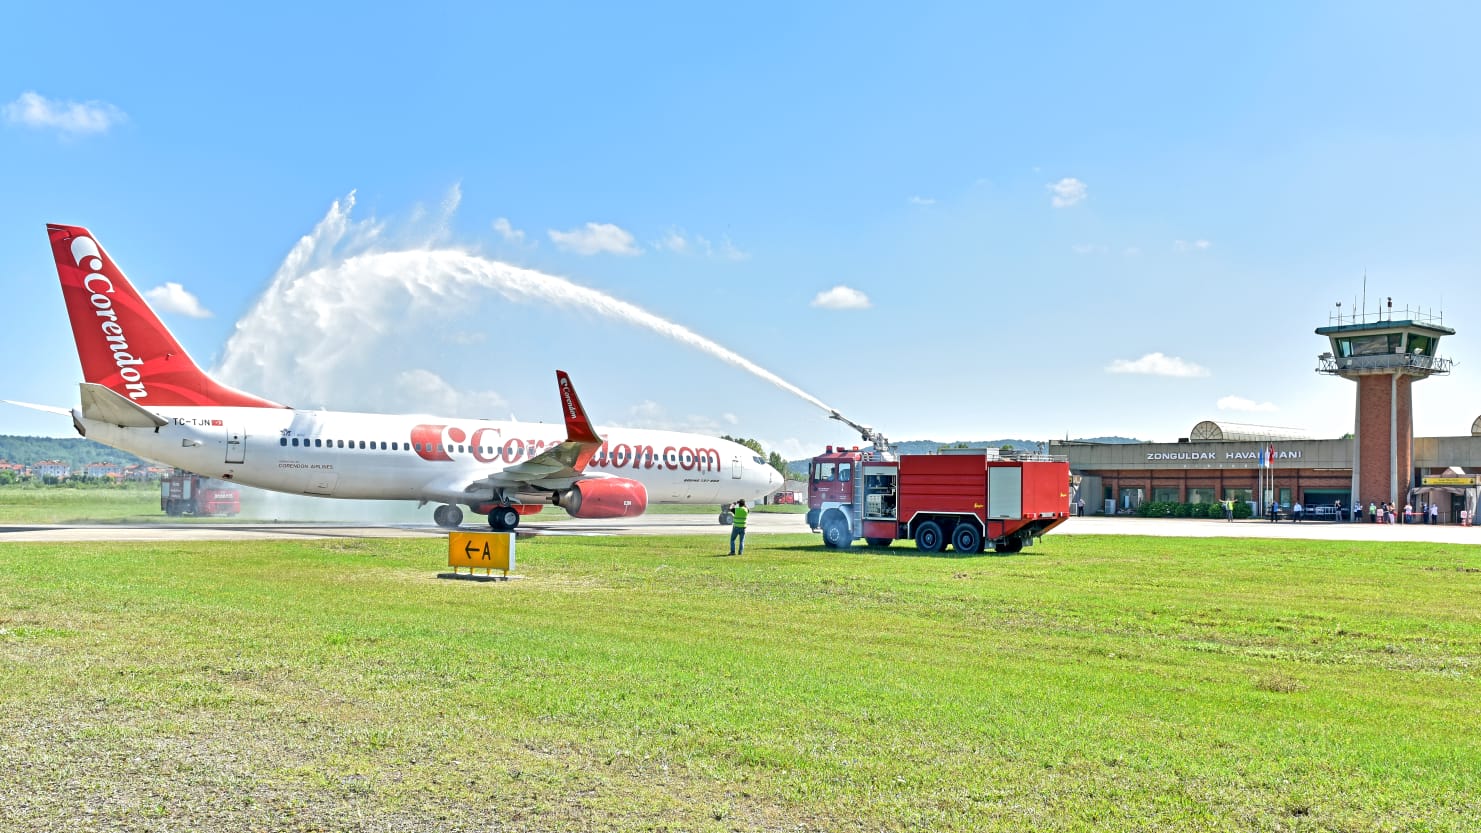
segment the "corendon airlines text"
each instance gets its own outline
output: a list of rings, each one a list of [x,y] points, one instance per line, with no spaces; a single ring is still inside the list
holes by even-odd
[[[452,461],[457,456],[467,455],[479,462],[512,464],[528,457],[533,457],[556,443],[538,439],[503,438],[501,428],[481,427],[470,432],[456,426],[420,424],[410,431],[411,448],[418,456],[429,461]],[[722,467],[722,459],[718,449],[707,447],[665,446],[661,448],[651,445],[603,442],[587,466],[599,468],[660,469],[705,472],[719,471]]]

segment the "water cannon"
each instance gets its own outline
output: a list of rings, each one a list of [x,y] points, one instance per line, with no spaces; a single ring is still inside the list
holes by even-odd
[[[837,410],[830,410],[830,418],[844,423],[859,432],[864,441],[870,443],[882,460],[893,460],[893,455],[888,440],[883,434],[870,427],[855,422],[843,416]]]

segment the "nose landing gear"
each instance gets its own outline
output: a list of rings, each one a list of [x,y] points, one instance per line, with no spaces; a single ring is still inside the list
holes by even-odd
[[[460,508],[454,505],[440,505],[434,512],[434,522],[440,527],[446,529],[456,529],[462,524],[463,514]]]

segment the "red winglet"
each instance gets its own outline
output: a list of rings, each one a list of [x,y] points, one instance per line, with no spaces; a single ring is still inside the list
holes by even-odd
[[[562,408],[568,432],[568,441],[599,444],[603,441],[595,432],[568,375],[563,370],[557,370],[558,384],[562,402]]]
[[[142,406],[214,405],[244,407],[284,407],[278,404],[218,384],[196,365],[87,229],[75,226],[48,225],[48,233],[86,382],[101,385]]]

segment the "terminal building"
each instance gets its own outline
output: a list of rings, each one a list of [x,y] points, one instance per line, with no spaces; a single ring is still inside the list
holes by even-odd
[[[1334,517],[1334,508],[1387,502],[1395,506],[1436,504],[1443,523],[1458,523],[1475,517],[1481,469],[1481,416],[1471,422],[1468,436],[1413,437],[1411,385],[1430,376],[1448,374],[1451,363],[1437,354],[1441,337],[1455,333],[1434,317],[1410,314],[1395,320],[1390,302],[1389,313],[1338,315],[1315,333],[1327,336],[1331,350],[1319,355],[1317,372],[1356,381],[1353,433],[1338,439],[1317,439],[1297,430],[1211,421],[1200,422],[1177,443],[1115,443],[1051,442],[1051,453],[1068,456],[1078,493],[1089,512],[1128,512],[1145,501],[1195,503],[1235,500],[1266,507],[1273,501],[1287,509],[1299,501],[1311,517]]]

